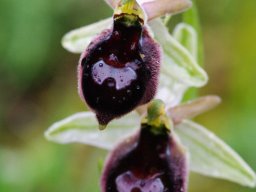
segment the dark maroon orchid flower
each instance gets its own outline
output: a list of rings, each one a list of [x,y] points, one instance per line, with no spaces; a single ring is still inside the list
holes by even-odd
[[[98,120],[101,125],[105,125],[114,118],[119,117],[131,111],[139,105],[147,103],[152,100],[156,92],[156,88],[158,83],[159,70],[160,66],[160,46],[151,38],[142,18],[139,15],[126,13],[114,14],[114,21],[112,29],[106,30],[104,31],[93,40],[81,57],[78,69],[78,75],[79,91],[81,96],[92,110],[96,113]]]
[[[114,149],[107,159],[101,182],[101,191],[104,192],[186,192],[187,188],[187,170],[188,172],[186,154],[183,149],[178,143],[169,131],[169,129],[164,121],[166,120],[161,112],[152,119],[142,124],[140,131],[131,137],[125,140]],[[157,114],[154,109],[154,114]]]

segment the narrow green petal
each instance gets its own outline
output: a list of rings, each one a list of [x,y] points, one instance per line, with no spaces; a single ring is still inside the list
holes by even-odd
[[[251,187],[256,187],[256,176],[254,172],[238,154],[220,139],[211,132],[206,129],[200,125],[188,120],[184,120],[181,124],[177,125],[175,128],[177,134],[180,138],[182,143],[186,146],[190,154],[190,167],[192,171],[208,176],[224,179],[246,186]]]
[[[197,60],[200,65],[200,66],[204,66],[204,55],[203,36],[201,26],[200,17],[198,11],[198,7],[197,5],[198,3],[194,1],[193,6],[188,10],[182,14],[183,22],[193,27],[193,28],[197,33],[197,37],[198,51]]]
[[[200,87],[206,84],[208,80],[208,77],[206,73],[199,65],[189,51],[184,47],[173,37],[169,33],[167,29],[159,18],[149,23],[157,41],[160,43],[164,51],[163,59],[162,72],[179,82],[193,87]]]
[[[68,33],[63,37],[62,42],[62,46],[67,50],[73,53],[82,53],[86,48],[95,36],[100,33],[104,30],[110,28],[110,27],[112,24],[112,18],[108,18],[98,22],[73,30]]]
[[[180,42],[191,54],[196,60],[197,62],[198,50],[198,38],[196,30],[191,26],[185,23],[179,23],[175,28],[173,34],[174,38]]]
[[[108,150],[113,148],[114,145],[120,140],[126,137],[136,130],[140,125],[140,118],[137,113],[133,112],[117,120],[113,120],[108,126],[108,131],[99,131],[98,126],[98,122],[95,117],[95,114],[91,112],[80,112],[82,113],[77,113],[62,120],[53,124],[45,133],[45,137],[49,140],[55,142],[63,144],[72,143],[81,143],[97,147]]]

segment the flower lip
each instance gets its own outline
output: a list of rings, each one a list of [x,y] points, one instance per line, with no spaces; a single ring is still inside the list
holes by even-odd
[[[130,171],[127,172],[117,177],[116,182],[117,190],[120,191],[124,192],[127,191],[149,191],[160,192],[164,191],[164,186],[160,178],[157,178],[161,175],[159,174],[157,174],[147,179],[139,179]]]
[[[105,166],[101,180],[101,184],[102,192],[148,192],[152,191],[157,192],[162,192],[166,191],[171,192],[175,192],[186,191],[187,171],[187,159],[186,155],[173,136],[170,132],[170,123],[167,122],[164,103],[160,100],[154,100],[149,104],[147,117],[142,121],[140,131],[131,137],[119,144],[112,152],[109,156]]]
[[[139,105],[149,102],[154,96],[156,92],[156,87],[158,83],[158,79],[160,64],[160,52],[158,44],[151,38],[146,28],[142,26],[140,22],[130,23],[127,24],[127,18],[122,19],[120,17],[114,21],[113,29],[105,31],[95,38],[83,54],[82,54],[78,68],[78,84],[80,96],[84,99],[90,108],[95,112],[99,122],[101,125],[105,125],[114,118],[119,117],[131,111]]]
[[[101,182],[102,192],[128,192],[139,191],[146,192],[150,191],[159,192],[167,191],[174,192],[186,191],[187,171],[186,155],[184,153],[180,148],[175,139],[170,135],[168,131],[163,132],[160,134],[156,134],[150,130],[153,128],[146,124],[142,124],[141,131],[117,146],[117,148],[110,154],[106,163]]]

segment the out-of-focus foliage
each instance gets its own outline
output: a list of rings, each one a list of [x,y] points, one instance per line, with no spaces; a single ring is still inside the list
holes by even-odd
[[[111,11],[102,0],[64,0],[60,1],[40,0],[0,0],[0,7],[0,77],[0,191],[8,192],[25,191],[62,191],[66,192],[73,191],[98,191],[98,179],[100,172],[97,162],[101,162],[105,155],[102,151],[76,144],[72,145],[59,145],[46,141],[43,136],[44,129],[48,127],[51,123],[75,112],[84,110],[84,105],[80,100],[77,94],[76,81],[76,66],[79,56],[68,53],[61,46],[60,42],[61,38],[67,31],[99,20],[111,15]],[[198,122],[208,127],[240,153],[251,166],[256,170],[256,155],[255,151],[256,121],[255,115],[256,105],[256,89],[254,85],[256,66],[256,58],[255,54],[256,46],[256,24],[255,0],[240,1],[235,0],[197,1],[202,26],[205,51],[205,66],[210,78],[209,84],[199,94],[215,93],[219,95],[224,99],[222,105],[213,111],[197,118]],[[190,191],[247,192],[252,192],[256,189],[247,189],[231,183],[207,178],[192,174],[190,182]],[[179,20],[180,15],[173,18]]]

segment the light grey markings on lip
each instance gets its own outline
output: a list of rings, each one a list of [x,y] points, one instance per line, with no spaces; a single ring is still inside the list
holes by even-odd
[[[118,191],[127,192],[125,191],[129,192],[133,190],[134,189],[138,189],[142,192],[164,192],[164,186],[160,178],[155,178],[139,179],[134,176],[132,172],[128,171],[124,173],[116,178],[116,184]]]
[[[93,78],[96,83],[102,85],[106,79],[107,80],[110,82],[113,82],[113,80],[115,84],[115,88],[118,90],[120,90],[130,85],[132,81],[137,79],[137,75],[136,73],[131,67],[127,66],[123,68],[116,68],[106,64],[103,60],[100,60],[93,65],[92,70],[92,74]],[[110,87],[114,87],[112,83]]]

